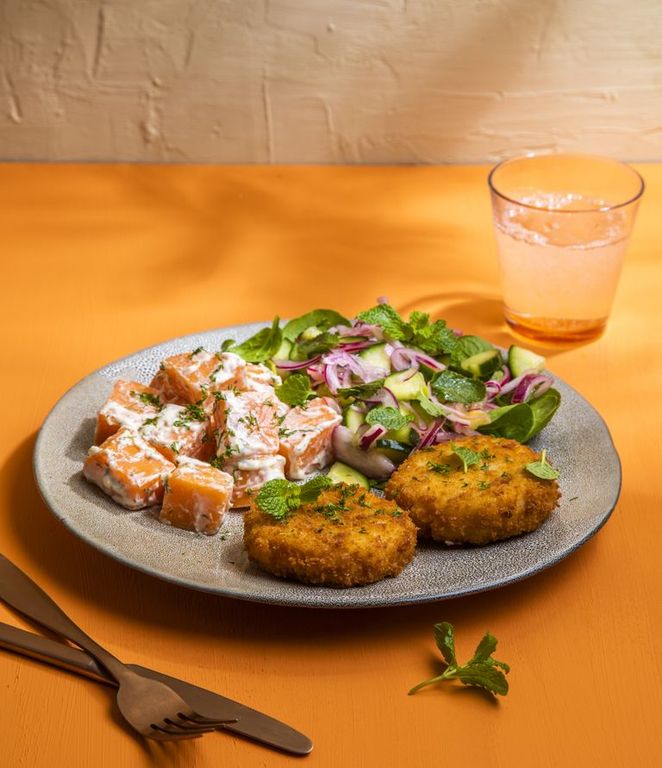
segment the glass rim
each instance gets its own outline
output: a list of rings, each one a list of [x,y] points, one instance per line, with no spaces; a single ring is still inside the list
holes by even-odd
[[[585,153],[557,153],[545,154],[527,153],[527,154],[505,159],[496,164],[491,170],[488,176],[488,185],[491,191],[500,198],[516,205],[533,210],[563,214],[592,213],[607,212],[628,206],[639,200],[645,191],[645,181],[641,174],[631,166],[625,162],[604,156]],[[606,205],[599,208],[575,209],[561,209],[544,206],[537,206],[522,202],[503,193],[496,186],[493,179],[496,172],[506,165],[515,162],[533,158],[545,158],[547,157],[579,157],[587,159],[595,159],[610,161],[631,172],[639,181],[639,189],[636,194],[625,201],[611,205]]]

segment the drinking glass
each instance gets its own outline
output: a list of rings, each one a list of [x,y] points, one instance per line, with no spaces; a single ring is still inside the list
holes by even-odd
[[[531,155],[503,161],[490,172],[489,181],[501,275],[505,318],[515,333],[540,341],[559,342],[586,341],[598,337],[605,328],[644,185],[642,177],[628,165],[609,158],[582,154],[558,154],[554,155]]]

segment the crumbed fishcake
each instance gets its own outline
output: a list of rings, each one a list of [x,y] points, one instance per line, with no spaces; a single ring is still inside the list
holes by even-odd
[[[419,536],[447,543],[483,544],[532,531],[539,527],[557,505],[560,494],[557,481],[539,479],[524,469],[526,465],[539,459],[539,455],[530,448],[513,440],[483,436],[462,437],[451,443],[445,443],[416,451],[399,466],[386,485],[386,496],[407,511],[419,529]],[[453,446],[467,448],[480,455],[480,461],[465,469],[461,460],[453,451]]]
[[[322,492],[315,502],[303,505],[281,520],[261,511],[254,500],[244,517],[244,543],[250,558],[263,569],[277,576],[314,584],[345,587],[373,583],[386,577],[398,575],[413,558],[416,544],[416,527],[408,515],[393,502],[377,496],[356,485],[338,484]]]

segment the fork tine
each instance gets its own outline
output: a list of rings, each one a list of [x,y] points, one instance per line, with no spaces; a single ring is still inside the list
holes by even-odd
[[[193,739],[198,738],[204,734],[197,732],[173,731],[154,724],[151,725],[151,730],[143,735],[154,740],[159,741]]]
[[[238,722],[237,718],[217,719],[207,718],[193,711],[187,712],[179,712],[178,716],[182,721],[189,722],[196,725],[213,728],[217,728],[223,725]]]
[[[164,725],[160,726],[171,732],[186,732],[203,734],[212,732],[214,728],[196,725],[175,720],[168,718],[164,718]]]

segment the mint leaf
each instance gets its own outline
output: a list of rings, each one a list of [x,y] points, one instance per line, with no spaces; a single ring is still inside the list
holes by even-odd
[[[271,358],[279,348],[282,341],[282,333],[279,327],[279,318],[275,317],[271,327],[262,329],[252,337],[238,345],[226,349],[240,356],[248,362],[255,363],[265,362]]]
[[[395,408],[387,406],[388,407],[377,407],[369,411],[366,417],[366,422],[371,425],[379,424],[384,427],[389,431],[401,429],[408,424],[408,419]]]
[[[430,382],[431,390],[441,399],[450,402],[456,402],[464,404],[469,404],[483,400],[486,396],[486,389],[483,382],[470,378],[449,370],[445,370],[436,374]]]
[[[456,343],[451,355],[451,360],[454,365],[458,365],[464,360],[478,353],[489,350],[494,349],[493,345],[481,337],[472,335],[467,335],[456,338]]]
[[[488,632],[486,632],[476,649],[473,657],[471,661],[480,662],[484,661],[491,656],[492,653],[496,650],[497,644],[496,638]]]
[[[325,330],[331,327],[338,325],[351,326],[351,322],[334,310],[324,309],[316,309],[290,321],[283,327],[283,338],[293,342],[308,328],[315,326],[321,330]]]
[[[450,442],[451,448],[455,454],[459,457],[463,464],[463,471],[466,472],[469,467],[482,461],[480,454],[468,448],[454,444],[456,443]]]
[[[433,323],[425,326],[420,325],[420,319],[417,318],[417,323],[416,328],[412,328],[413,335],[412,344],[421,349],[428,354],[435,357],[445,354],[453,352],[457,344],[457,338],[451,329],[449,328],[444,320],[437,320]]]
[[[431,400],[423,391],[418,397],[418,401],[422,409],[429,415],[438,418],[445,415],[446,412],[443,406],[440,405]]]
[[[305,374],[301,373],[294,373],[285,379],[284,383],[275,389],[276,394],[281,401],[291,406],[302,406],[310,399],[316,396],[315,392],[311,389],[309,377]]]
[[[357,315],[357,319],[365,323],[379,326],[383,329],[387,336],[393,340],[408,341],[412,335],[411,329],[394,308],[387,304],[379,304]]]
[[[448,666],[457,664],[454,640],[454,626],[448,622],[442,622],[434,625],[433,630],[436,644]]]
[[[318,476],[301,485],[282,479],[276,479],[269,481],[263,485],[256,497],[256,506],[263,512],[270,515],[278,520],[282,520],[303,504],[315,501],[323,490],[332,485],[332,481],[325,476]]]
[[[333,481],[325,475],[320,475],[299,486],[301,503],[311,503],[317,500],[322,491],[333,485]]]
[[[503,672],[492,664],[482,663],[478,662],[459,667],[453,677],[457,677],[463,684],[480,687],[494,694],[507,695],[509,688],[508,682]]]
[[[279,520],[285,518],[287,514],[300,505],[300,490],[299,486],[284,479],[274,479],[264,484],[260,490],[256,498],[256,505],[265,513]]]
[[[415,332],[423,328],[429,324],[429,315],[430,314],[418,311],[415,311],[410,314],[409,320],[409,324],[413,331]]]
[[[460,680],[463,684],[480,687],[493,694],[506,695],[510,689],[504,673],[509,673],[509,665],[493,658],[492,654],[496,648],[497,640],[488,631],[480,642],[471,660],[465,664],[459,664],[456,658],[454,639],[454,628],[448,621],[434,625],[434,631],[435,641],[442,655],[446,665],[441,674],[424,681],[410,689],[409,695],[413,694],[422,688],[443,681],[456,679]]]
[[[540,479],[547,480],[556,480],[559,476],[559,472],[546,462],[546,448],[542,452],[540,460],[528,464],[524,467],[529,473]]]
[[[235,341],[231,339],[225,339],[222,343],[220,349],[221,352],[225,352],[232,348],[235,344]]]

